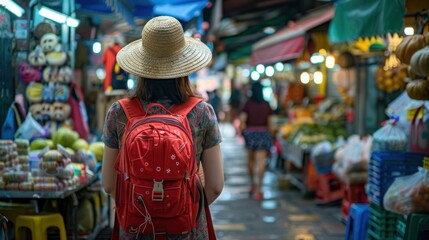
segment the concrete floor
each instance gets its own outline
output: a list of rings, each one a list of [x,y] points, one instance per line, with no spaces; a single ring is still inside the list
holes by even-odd
[[[221,146],[224,163],[225,177],[225,187],[220,197],[210,206],[218,240],[266,240],[270,239],[293,240],[337,240],[344,239],[346,226],[341,220],[341,206],[318,206],[315,199],[304,198],[298,190],[291,188],[283,190],[278,187],[278,179],[282,175],[274,170],[267,171],[264,178],[264,201],[253,200],[248,194],[249,184],[246,162],[246,153],[242,138],[235,136],[235,131],[231,125],[222,124],[221,129],[224,139]]]

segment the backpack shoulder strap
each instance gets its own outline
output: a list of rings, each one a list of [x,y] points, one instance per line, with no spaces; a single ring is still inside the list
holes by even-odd
[[[190,97],[188,101],[182,104],[173,106],[170,111],[173,113],[178,114],[184,116],[186,116],[196,105],[202,101],[202,99],[197,97]]]
[[[135,117],[142,116],[144,116],[146,113],[143,108],[138,98],[136,97],[135,97],[131,99],[127,98],[123,98],[119,100],[118,101],[125,113],[128,119],[129,120],[130,120]]]

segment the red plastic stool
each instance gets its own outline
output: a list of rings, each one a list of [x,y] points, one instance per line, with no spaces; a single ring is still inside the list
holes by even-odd
[[[343,197],[343,185],[335,174],[331,173],[327,173],[329,174],[321,174],[317,175],[317,180],[316,199],[317,199],[319,203],[324,204],[330,203],[332,202],[341,200]]]

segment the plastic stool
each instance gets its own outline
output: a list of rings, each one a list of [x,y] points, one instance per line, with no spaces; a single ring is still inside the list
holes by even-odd
[[[47,239],[47,229],[51,227],[58,227],[60,235],[60,240],[67,240],[65,227],[63,218],[61,214],[57,213],[42,213],[35,215],[21,215],[17,217],[15,227],[16,240],[24,239],[23,232],[21,228],[25,227],[31,230],[33,240]]]
[[[369,204],[352,204],[350,208],[346,229],[346,231],[345,240],[365,240],[366,238],[367,226],[369,215]]]
[[[422,240],[427,239],[427,238],[429,234],[429,214],[417,213],[412,213],[407,217],[407,221],[404,240]]]

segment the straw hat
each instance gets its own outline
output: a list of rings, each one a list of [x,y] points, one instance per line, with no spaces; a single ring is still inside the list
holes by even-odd
[[[120,50],[117,55],[117,62],[124,70],[137,76],[154,79],[168,79],[186,76],[203,68],[210,62],[212,55],[208,47],[200,41],[189,37],[185,37],[183,31],[182,27],[178,20],[172,17],[161,16],[152,19],[146,23],[142,31],[142,39],[137,40],[127,45]]]

